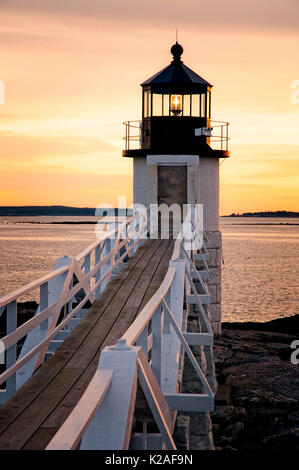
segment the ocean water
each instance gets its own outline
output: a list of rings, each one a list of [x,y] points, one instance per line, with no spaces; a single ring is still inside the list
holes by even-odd
[[[241,218],[221,218],[221,227],[223,239],[222,291],[222,318],[227,321],[268,321],[280,317],[290,316],[299,313],[299,297],[298,293],[299,277],[299,224],[299,219]],[[291,225],[267,225],[269,224],[293,224]]]
[[[274,318],[288,316],[298,313],[299,243],[299,219],[241,218],[228,218],[220,218],[223,242],[222,291],[222,311],[223,321],[268,321]],[[87,224],[50,224],[54,221],[88,222],[98,220],[94,217],[0,217],[0,297],[43,275],[52,270],[56,259],[64,255],[73,256],[77,255],[92,242],[96,240],[95,225]],[[20,301],[33,300],[34,293],[25,295]]]

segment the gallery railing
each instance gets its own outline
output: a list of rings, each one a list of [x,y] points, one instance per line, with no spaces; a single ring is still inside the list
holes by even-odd
[[[210,123],[211,127],[206,131],[207,133],[206,137],[208,137],[211,146],[214,150],[229,151],[229,135],[228,131],[229,123],[227,122],[211,120]],[[125,141],[125,150],[134,150],[143,148],[143,138],[142,120],[136,120],[134,121],[128,121],[124,122],[125,128],[125,137],[123,138]]]

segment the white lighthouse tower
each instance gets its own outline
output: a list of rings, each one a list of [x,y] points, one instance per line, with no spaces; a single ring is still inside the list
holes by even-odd
[[[134,203],[140,203],[148,207],[151,204],[166,204],[170,206],[175,203],[181,205],[203,203],[204,229],[208,235],[209,261],[211,276],[208,282],[211,296],[210,313],[211,324],[215,333],[219,333],[221,329],[221,235],[219,229],[219,159],[229,157],[228,144],[228,123],[211,121],[211,93],[212,85],[190,69],[180,60],[184,49],[177,43],[170,48],[174,59],[169,65],[141,84],[142,88],[142,121],[126,121],[126,147],[122,156],[134,159]]]

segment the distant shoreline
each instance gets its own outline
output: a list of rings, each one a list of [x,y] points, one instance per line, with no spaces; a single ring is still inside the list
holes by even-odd
[[[278,218],[298,218],[299,216],[299,212],[285,211],[267,211],[263,212],[251,212],[239,214],[233,213],[229,215],[224,215],[220,217],[230,217],[239,218],[252,217],[273,218],[277,217]]]
[[[0,217],[20,217],[51,216],[55,217],[59,216],[63,216],[67,217],[72,216],[96,216],[96,208],[61,206],[56,205],[54,206],[0,206]],[[259,212],[233,213],[229,215],[223,215],[219,217],[232,217],[237,218],[244,217],[256,217],[299,218],[299,212],[295,212],[283,210],[284,211],[267,211]],[[114,210],[116,215],[118,214],[118,208],[107,208],[107,210]]]
[[[92,225],[101,224],[106,225],[104,224],[114,223],[111,221],[105,221],[101,219],[96,221],[53,221],[49,222],[45,221],[24,221],[9,223],[6,225],[32,224],[33,225]],[[240,226],[294,226],[298,226],[299,222],[297,223],[281,222],[255,222],[249,223],[246,222],[242,223],[227,223],[223,225]]]

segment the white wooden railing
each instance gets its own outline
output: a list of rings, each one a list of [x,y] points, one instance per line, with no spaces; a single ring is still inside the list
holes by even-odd
[[[206,378],[190,348],[191,345],[211,346],[213,342],[213,335],[207,314],[207,308],[210,298],[205,281],[209,276],[209,269],[207,263],[208,253],[203,239],[200,247],[193,250],[189,240],[185,239],[183,227],[180,235],[175,242],[173,254],[165,277],[161,285],[117,344],[104,349],[101,354],[97,371],[80,401],[48,445],[46,450],[65,449],[76,449],[80,444],[80,449],[175,449],[175,444],[172,437],[177,411],[212,411],[214,404],[214,395]],[[141,386],[160,433],[131,433],[138,380]],[[181,394],[184,357],[186,353],[198,376],[200,394]],[[187,333],[187,322],[190,305],[197,304],[199,308],[199,325],[203,325],[201,333]],[[194,212],[191,208],[184,223],[191,221],[192,232],[195,240],[199,236],[193,221]],[[194,260],[202,260],[204,267],[200,272],[195,267]]]
[[[0,299],[0,316],[6,313],[6,334],[0,341],[1,345],[0,356],[5,358],[5,369],[0,375],[0,386],[5,383],[5,389],[0,389],[0,403],[4,403],[32,374],[40,364],[44,361],[48,354],[52,354],[79,321],[86,311],[86,302],[93,303],[98,296],[102,293],[110,279],[122,266],[124,261],[132,255],[138,247],[147,237],[149,220],[147,216],[148,211],[144,210],[137,213],[111,230],[102,233],[101,237],[81,253],[75,259],[65,258],[60,259],[56,269],[50,273],[1,298]],[[39,306],[35,315],[21,326],[17,327],[17,301],[26,294],[34,291],[39,288],[40,298]],[[26,338],[20,353],[17,357],[17,343]]]

